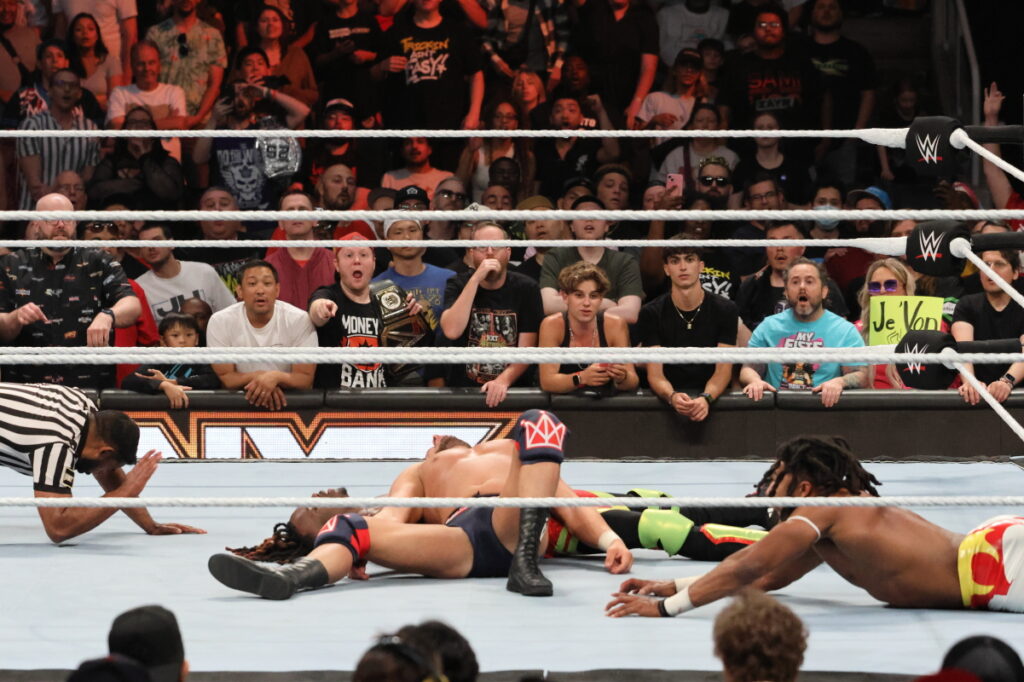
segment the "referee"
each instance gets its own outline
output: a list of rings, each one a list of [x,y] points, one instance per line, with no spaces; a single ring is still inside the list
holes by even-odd
[[[95,404],[79,389],[58,385],[0,383],[0,464],[33,478],[35,497],[71,497],[76,472],[93,475],[109,497],[138,497],[155,471],[161,458],[160,452],[151,451],[137,461],[136,454],[139,438],[139,427],[122,412],[114,410],[97,411]],[[115,508],[43,508],[38,509],[47,536],[55,543],[63,542],[93,529],[119,510]],[[157,535],[206,532],[181,524],[158,524],[144,508],[122,510],[148,534]],[[126,463],[135,465],[127,474],[121,469]]]

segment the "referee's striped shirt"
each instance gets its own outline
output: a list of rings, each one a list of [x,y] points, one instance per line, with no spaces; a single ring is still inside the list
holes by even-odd
[[[54,138],[30,137],[17,139],[16,146],[18,158],[36,155],[40,156],[41,170],[41,181],[50,187],[59,173],[70,170],[81,174],[85,167],[95,167],[99,161],[99,138],[52,137]],[[23,120],[19,126],[20,130],[64,130],[48,110]],[[19,209],[26,210],[35,208],[24,177],[19,174]],[[97,130],[96,124],[80,114],[76,114],[71,129],[76,130]]]
[[[87,434],[86,424],[89,414],[96,410],[95,404],[81,391],[75,388],[58,385],[0,383],[0,464],[32,477],[35,491],[70,493],[74,480],[74,468],[80,447]]]

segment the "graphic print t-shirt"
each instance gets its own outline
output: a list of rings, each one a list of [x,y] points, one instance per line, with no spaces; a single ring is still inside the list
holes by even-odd
[[[336,315],[316,331],[320,347],[331,347],[374,348],[382,346],[381,335],[382,322],[378,308],[372,303],[356,303],[347,297],[338,284],[322,287],[315,292],[310,300],[326,299],[335,302],[339,308]],[[316,386],[323,388],[386,388],[385,366],[381,363],[361,364],[345,364],[338,365],[317,365]]]
[[[861,336],[850,322],[826,310],[820,318],[811,322],[803,322],[796,320],[791,309],[764,319],[754,332],[749,343],[749,348],[852,348],[865,346]],[[836,363],[791,362],[787,363],[768,363],[766,381],[775,388],[787,390],[808,390],[841,375],[841,365]],[[864,364],[851,362],[843,364],[850,366]]]
[[[389,76],[390,106],[385,104],[386,124],[390,127],[458,128],[468,108],[468,89],[467,78],[481,69],[480,46],[473,43],[468,32],[453,21],[446,19],[437,26],[427,29],[421,28],[410,22],[396,23],[384,37],[385,47],[381,57],[404,56],[408,61],[404,72]]]

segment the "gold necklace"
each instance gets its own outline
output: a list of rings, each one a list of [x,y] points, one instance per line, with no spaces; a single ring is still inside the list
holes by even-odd
[[[682,321],[686,323],[686,328],[688,331],[693,329],[693,325],[700,312],[705,299],[702,298],[701,302],[693,313],[692,317],[687,318],[679,308],[672,302],[673,307]]]

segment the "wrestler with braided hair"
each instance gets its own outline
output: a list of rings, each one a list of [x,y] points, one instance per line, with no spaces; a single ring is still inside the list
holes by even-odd
[[[938,526],[907,509],[894,507],[835,507],[803,506],[782,510],[780,522],[761,540],[735,553],[705,575],[668,581],[626,580],[606,609],[609,616],[672,616],[736,593],[748,585],[765,590],[784,588],[823,563],[883,603],[904,608],[970,608],[1024,612],[1024,516],[997,516],[963,535]],[[776,460],[757,487],[768,497],[876,497],[879,481],[863,468],[844,440],[834,437],[800,436],[778,447]]]

